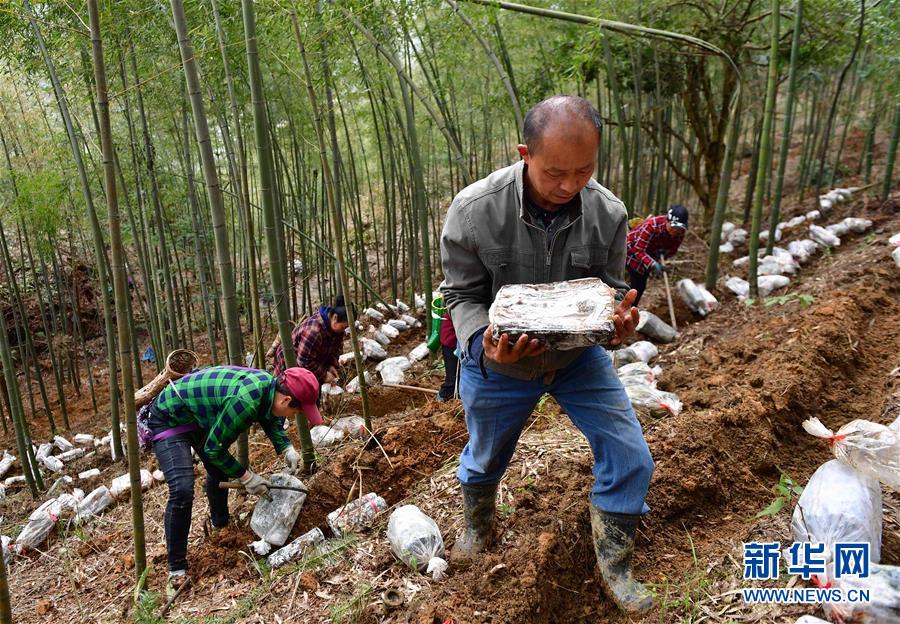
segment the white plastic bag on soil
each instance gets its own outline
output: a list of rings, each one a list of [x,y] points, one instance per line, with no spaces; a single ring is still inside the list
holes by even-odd
[[[377,361],[383,360],[388,357],[386,352],[380,344],[373,340],[363,337],[359,339],[362,352],[366,355],[367,359]]]
[[[298,558],[311,547],[325,541],[325,537],[320,528],[317,527],[293,540],[289,543],[269,555],[267,561],[270,567],[274,569],[282,566],[289,562]]]
[[[610,352],[612,358],[616,367],[619,367],[636,362],[641,362],[648,363],[658,356],[658,348],[652,342],[646,341],[637,341],[629,346]]]
[[[394,328],[395,330],[402,331],[409,329],[409,326],[403,321],[399,319],[390,319],[387,323],[388,326]]]
[[[799,215],[789,220],[785,224],[785,228],[792,228],[802,224],[808,219],[805,215]]]
[[[409,354],[408,358],[410,362],[417,362],[424,359],[428,356],[429,350],[427,344],[423,342],[415,347]]]
[[[97,468],[93,468],[82,472],[78,474],[78,479],[81,481],[87,481],[95,478],[100,475],[100,470]]]
[[[65,438],[59,435],[56,435],[53,440],[54,445],[61,451],[64,452],[71,451],[74,447],[72,443]]]
[[[162,483],[166,481],[165,475],[163,471],[159,469],[155,469],[151,474],[154,480],[159,483]]]
[[[78,446],[85,447],[92,447],[94,438],[91,434],[76,434],[74,438],[74,444]]]
[[[821,216],[821,212],[818,210],[813,210],[806,213],[805,216],[807,220],[817,220],[822,217]]]
[[[389,324],[383,324],[378,330],[387,337],[391,339],[396,339],[399,335],[399,330],[391,325]]]
[[[3,483],[4,487],[9,488],[9,487],[25,483],[25,479],[24,475],[18,475],[5,479]]]
[[[359,378],[360,377],[356,376],[348,382],[345,386],[346,392],[355,394],[359,392]],[[365,371],[365,378],[367,385],[371,385],[374,379],[372,375],[367,371]]]
[[[253,542],[249,545],[250,549],[259,556],[264,556],[268,555],[272,547],[272,545],[265,541],[261,539]]]
[[[900,232],[898,232],[890,237],[888,240],[889,245],[896,247],[900,247]]]
[[[384,322],[385,318],[383,314],[379,311],[373,308],[367,308],[363,313],[371,319],[371,320],[379,322],[379,323]]]
[[[735,228],[729,235],[727,241],[736,247],[740,246],[746,243],[748,236],[748,231],[742,228]]]
[[[408,313],[410,309],[408,305],[404,302],[399,299],[395,299],[395,304],[397,308],[400,313],[404,314]]]
[[[727,242],[719,245],[719,254],[730,254],[734,252],[734,246],[731,242]]]
[[[818,247],[817,243],[810,239],[803,239],[789,242],[787,249],[790,254],[801,264],[805,264],[816,251]]]
[[[749,282],[739,277],[735,277],[728,277],[725,283],[726,288],[736,295],[738,298],[742,299],[749,296]]]
[[[333,384],[329,383],[326,383],[321,386],[321,394],[329,396],[337,396],[343,394],[345,390],[338,385]]]
[[[839,237],[834,235],[833,233],[826,229],[816,225],[810,225],[810,238],[819,244],[826,247],[831,247],[840,246],[841,242]]]
[[[644,384],[635,384],[633,385],[625,385],[626,392],[633,406],[649,410],[651,416],[659,418],[668,415],[676,416],[682,411],[682,404],[677,395],[657,389],[651,386]]]
[[[250,525],[255,534],[274,546],[282,546],[287,540],[303,505],[306,499],[306,493],[291,490],[269,489],[270,500],[260,497],[252,515]],[[304,486],[300,480],[292,475],[278,473],[269,478],[272,484],[299,488]]]
[[[772,293],[773,291],[786,286],[790,283],[790,279],[786,276],[780,275],[767,275],[758,277],[757,284],[760,296],[765,297]]]
[[[45,467],[52,472],[57,473],[62,472],[64,468],[64,463],[57,458],[52,456],[48,456],[40,460]]]
[[[409,328],[417,328],[422,326],[421,322],[416,319],[408,314],[401,315],[401,320],[404,321]]]
[[[346,437],[355,438],[361,438],[368,437],[368,433],[365,426],[365,421],[363,417],[359,416],[348,416],[340,418],[332,423],[332,428],[342,432]]]
[[[386,501],[374,493],[369,493],[364,496],[349,503],[329,513],[326,519],[329,526],[337,537],[343,537],[345,533],[357,531],[370,525],[374,518],[388,508]]]
[[[649,365],[643,362],[635,362],[623,366],[617,369],[617,373],[624,386],[625,385],[643,384],[651,387],[655,386],[656,378],[655,374]]]
[[[5,565],[9,565],[11,559],[13,555],[13,550],[11,546],[12,540],[9,536],[3,535],[0,538],[0,547],[2,547],[3,555],[3,560]]]
[[[372,334],[372,338],[381,345],[385,347],[390,343],[390,339],[383,332],[376,330]]]
[[[900,620],[900,567],[881,564],[870,564],[869,574],[867,578],[855,578],[849,577],[833,580],[833,587],[842,589],[845,597],[849,590],[868,590],[870,601],[862,603],[831,603],[823,605],[827,616],[834,622],[851,622],[867,624],[897,624]]]
[[[735,230],[735,224],[726,220],[722,225],[721,231],[721,235],[722,239],[727,239],[730,234]]]
[[[114,478],[110,487],[110,492],[114,498],[119,498],[121,495],[130,493],[130,477],[129,472]],[[152,486],[153,480],[151,473],[145,469],[141,469],[140,474],[140,480],[142,492]]]
[[[375,367],[375,371],[379,372],[388,367],[394,367],[404,371],[408,370],[412,365],[409,359],[403,356],[393,356],[395,357],[388,358],[378,363]]]
[[[74,448],[56,456],[59,460],[65,463],[81,457],[85,456],[86,452],[84,448]],[[123,444],[126,442],[124,435],[122,440]]]
[[[646,310],[641,310],[639,324],[635,327],[636,331],[657,342],[665,343],[669,343],[673,341],[677,335],[676,330],[653,313]]]
[[[344,436],[343,431],[334,428],[328,425],[318,425],[310,428],[310,433],[312,441],[314,447],[321,447],[333,445],[343,440]]]
[[[837,237],[841,237],[846,235],[850,230],[849,226],[845,222],[841,221],[836,223],[825,226],[826,231],[827,230]]]
[[[584,278],[572,280],[541,284],[510,284],[500,288],[488,312],[495,342],[505,333],[511,341],[516,341],[522,333],[540,341],[550,348],[564,350],[587,346],[605,344],[615,335],[615,326],[612,319],[615,311],[615,291],[598,278]]]
[[[826,578],[819,578],[823,582],[833,577],[833,547],[836,542],[870,542],[870,561],[880,562],[882,530],[882,499],[880,489],[877,481],[860,473],[841,461],[830,460],[819,467],[810,478],[794,509],[791,522],[792,538],[795,542],[825,543],[824,555],[827,565]],[[798,563],[803,563],[802,553]]]
[[[403,505],[392,512],[388,520],[387,536],[395,556],[410,567],[421,573],[432,574],[434,580],[440,580],[444,577],[448,564],[444,557],[444,545],[440,530],[434,520],[425,514],[416,505]]]
[[[25,549],[32,549],[36,548],[45,542],[56,525],[56,519],[48,513],[43,513],[38,517],[31,520],[27,523],[18,536],[15,542],[15,547],[20,550]]]
[[[892,257],[894,260],[897,267],[900,268],[900,247],[896,247],[892,252]]]
[[[696,314],[705,317],[708,312],[705,298],[698,285],[692,279],[683,279],[678,281],[676,288],[679,295],[686,305]]]
[[[89,493],[79,504],[76,513],[76,520],[82,522],[96,516],[98,516],[108,507],[113,503],[113,497],[109,489],[105,485],[101,485]]]
[[[351,351],[346,353],[342,354],[338,357],[339,364],[342,366],[348,365],[347,364],[354,361],[354,353]],[[363,361],[365,361],[367,356],[363,350],[360,355],[361,355]]]
[[[387,386],[394,385],[402,385],[405,381],[404,369],[394,364],[392,364],[381,368],[380,373],[383,384]]]
[[[873,223],[872,221],[864,218],[846,217],[843,221],[850,231],[858,234],[863,233],[867,230],[872,227]]]
[[[816,417],[803,421],[802,426],[807,433],[828,441],[836,458],[866,475],[877,479],[885,485],[895,490],[900,490],[900,434],[886,426],[866,420],[858,419],[845,424],[835,433],[823,425]]]
[[[45,458],[51,455],[54,447],[52,443],[42,443],[38,448],[35,454],[35,459],[40,462]]]

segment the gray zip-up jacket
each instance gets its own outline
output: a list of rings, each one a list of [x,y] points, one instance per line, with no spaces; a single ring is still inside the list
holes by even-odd
[[[488,308],[502,285],[522,283],[544,283],[597,276],[617,291],[620,300],[627,291],[629,286],[622,278],[625,269],[627,214],[623,203],[592,178],[581,192],[563,223],[549,240],[543,227],[532,223],[525,209],[523,183],[524,162],[520,161],[514,165],[501,169],[463,189],[454,199],[448,212],[441,237],[441,252],[444,280],[440,287],[464,354],[467,358],[471,339],[488,325]],[[511,365],[501,365],[485,357],[485,366],[508,376],[521,379],[535,379],[568,365],[578,357],[583,349],[565,350],[548,350],[536,357],[525,358]]]

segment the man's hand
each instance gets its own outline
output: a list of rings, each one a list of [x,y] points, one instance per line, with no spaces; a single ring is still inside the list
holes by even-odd
[[[240,482],[248,493],[270,500],[269,491],[269,487],[271,484],[268,480],[249,470],[247,470],[244,475],[240,478]]]
[[[655,261],[651,269],[653,276],[658,278],[662,276],[662,274],[666,269],[664,265],[661,262]]]
[[[338,379],[338,373],[336,368],[333,366],[328,369],[326,373],[325,378],[326,383],[335,383]]]
[[[631,289],[627,293],[623,300],[616,308],[613,318],[616,330],[616,334],[610,342],[611,345],[618,345],[622,343],[624,339],[634,334],[635,328],[639,321],[639,313],[638,308],[632,305],[637,297],[637,290]]]
[[[301,456],[300,455],[293,446],[289,446],[284,453],[285,464],[291,474],[296,474],[302,466]]]
[[[545,350],[545,346],[535,339],[529,339],[526,334],[521,335],[514,344],[510,344],[508,334],[502,334],[495,346],[492,339],[492,326],[488,325],[483,337],[484,356],[500,364],[512,364],[523,358],[536,356],[542,354]]]

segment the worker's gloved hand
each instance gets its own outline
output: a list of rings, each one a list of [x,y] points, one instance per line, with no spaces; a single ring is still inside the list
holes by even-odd
[[[652,273],[654,277],[661,277],[665,269],[664,265],[657,261],[655,261],[651,269]]]
[[[271,484],[268,480],[249,470],[247,470],[239,480],[247,492],[260,497],[269,499],[269,487]]]
[[[302,461],[300,455],[293,446],[289,446],[284,453],[285,463],[290,473],[297,473],[302,466]]]

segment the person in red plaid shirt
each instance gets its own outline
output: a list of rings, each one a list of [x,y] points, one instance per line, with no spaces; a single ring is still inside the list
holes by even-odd
[[[631,287],[638,292],[634,305],[638,304],[646,287],[647,280],[650,275],[658,277],[667,269],[660,260],[674,256],[682,243],[688,224],[688,211],[683,205],[672,205],[666,214],[649,218],[627,234],[627,242],[626,267],[629,273]]]
[[[294,329],[292,336],[297,359],[297,365],[311,371],[316,377],[320,384],[333,383],[338,379],[339,356],[341,352],[345,331],[349,326],[347,311],[343,297],[337,297],[333,306],[322,305],[317,312],[306,319]],[[285,361],[282,345],[278,344],[274,353],[274,375],[278,376],[285,371]]]

